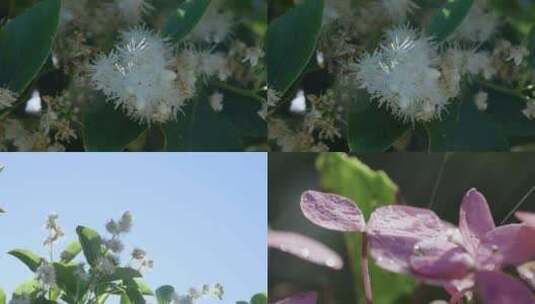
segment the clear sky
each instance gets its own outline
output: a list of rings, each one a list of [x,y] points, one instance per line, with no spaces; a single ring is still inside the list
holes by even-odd
[[[238,300],[248,300],[255,292],[264,292],[267,288],[267,162],[265,153],[201,153],[129,154],[11,153],[0,153],[0,163],[6,167],[0,174],[0,206],[9,213],[0,216],[0,285],[10,294],[18,284],[33,275],[24,265],[5,253],[14,248],[26,248],[43,255],[48,251],[41,245],[46,235],[43,225],[47,214],[55,212],[60,216],[59,221],[66,235],[59,247],[76,238],[75,227],[80,224],[94,228],[105,236],[104,223],[111,218],[117,218],[127,209],[134,215],[133,231],[123,238],[128,250],[135,246],[145,249],[155,262],[154,269],[145,273],[145,279],[153,289],[163,284],[173,285],[179,292],[206,283],[221,282],[225,289],[224,303],[233,303]],[[198,303],[218,303],[210,300]]]

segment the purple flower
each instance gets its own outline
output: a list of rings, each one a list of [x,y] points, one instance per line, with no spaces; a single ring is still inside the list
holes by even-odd
[[[476,286],[481,297],[489,304],[534,304],[535,300],[531,291],[519,281],[500,271],[506,266],[516,266],[535,259],[535,228],[528,226],[534,223],[535,215],[517,214],[525,223],[507,225],[496,227],[485,197],[474,188],[466,193],[461,205],[459,228],[444,222],[431,210],[397,205],[381,207],[374,210],[367,225],[358,206],[350,200],[337,195],[308,191],[303,194],[301,204],[305,216],[313,222],[323,227],[340,231],[363,231],[369,239],[370,252],[379,266],[390,271],[409,274],[428,283],[442,286],[453,296],[449,303],[458,303],[466,292],[473,290]]]

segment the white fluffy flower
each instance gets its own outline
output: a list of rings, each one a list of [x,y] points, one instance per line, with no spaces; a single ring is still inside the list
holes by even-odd
[[[17,94],[16,94],[8,89],[2,88],[0,88],[0,110],[7,108],[13,105],[13,104],[17,99]]]
[[[120,233],[126,233],[130,232],[132,226],[133,218],[131,212],[127,211],[123,213],[118,223]]]
[[[323,24],[326,25],[336,20],[343,16],[347,16],[350,11],[352,10],[350,0],[326,0],[324,9],[323,18]]]
[[[53,266],[47,263],[48,262],[44,262],[37,268],[36,273],[36,279],[43,285],[48,288],[54,286],[56,281],[56,274]]]
[[[486,110],[488,107],[488,93],[487,93],[483,91],[479,91],[474,97],[474,101],[477,108],[481,111],[486,111]]]
[[[199,65],[198,69],[200,74],[203,74],[207,76],[217,76],[218,80],[225,81],[231,76],[232,72],[231,68],[230,68],[228,59],[224,53],[220,52],[211,53],[209,52],[202,52],[199,56]]]
[[[120,253],[123,251],[124,247],[124,246],[121,240],[116,238],[111,238],[113,239],[105,240],[103,241],[104,245],[110,250],[115,253]]]
[[[394,115],[405,121],[427,121],[440,116],[441,112],[448,102],[448,95],[440,83],[441,74],[438,68],[440,58],[435,47],[431,42],[429,38],[407,27],[402,26],[388,31],[381,47],[372,54],[366,53],[355,66],[356,77],[361,87],[366,89],[381,105],[385,105]]]
[[[209,101],[210,105],[214,111],[219,112],[221,112],[223,109],[223,103],[224,95],[219,92],[215,92],[210,96]]]
[[[134,250],[132,252],[132,258],[138,260],[143,260],[145,258],[146,254],[146,252],[142,249],[138,248],[134,248]]]
[[[57,222],[57,221],[59,217],[58,215],[54,213],[55,214],[50,214],[47,218],[45,225],[45,229],[49,231],[49,233],[48,237],[44,240],[44,245],[48,245],[52,244],[57,241],[60,237],[64,236],[64,233],[62,229]]]
[[[380,4],[387,14],[393,21],[398,22],[404,21],[408,17],[406,16],[419,7],[411,0],[380,0]]]
[[[146,0],[115,0],[116,5],[122,18],[129,23],[134,24],[138,23],[141,19],[143,15],[155,8]]]
[[[526,105],[526,107],[522,112],[527,118],[531,120],[535,119],[535,100],[529,100]]]
[[[188,295],[179,295],[175,293],[173,296],[173,300],[174,304],[193,304],[193,299]]]
[[[499,21],[498,17],[492,10],[488,10],[486,0],[476,0],[469,12],[452,36],[452,38],[474,42],[485,42],[493,35],[498,25]]]
[[[171,69],[172,63],[172,50],[165,40],[153,33],[141,27],[138,27],[121,33],[121,41],[109,55],[100,55],[90,67],[92,84],[107,96],[108,100],[113,101],[117,107],[122,107],[130,117],[142,122],[165,122],[176,117],[177,112],[191,95],[180,91],[176,72]]]
[[[98,258],[97,263],[97,267],[102,273],[110,275],[114,273],[116,268],[116,265],[113,260],[110,256],[108,256],[104,257],[102,256]]]
[[[225,40],[225,39],[230,33],[234,24],[234,16],[230,11],[229,12],[224,0],[215,1],[213,0],[201,19],[190,33],[189,36],[195,40],[204,41],[211,43],[219,43]]]
[[[264,56],[264,52],[261,48],[257,47],[250,47],[245,50],[245,52],[244,57],[242,61],[245,62],[249,62],[252,67],[256,66],[261,58]]]
[[[508,61],[512,61],[518,66],[520,65],[525,57],[529,56],[530,52],[529,51],[526,47],[522,46],[518,46],[514,47],[512,46],[509,50],[509,55],[507,58]]]

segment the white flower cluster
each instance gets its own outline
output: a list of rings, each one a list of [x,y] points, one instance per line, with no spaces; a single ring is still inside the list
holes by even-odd
[[[43,261],[39,267],[38,267],[35,272],[37,282],[38,281],[46,288],[50,288],[56,285],[56,275],[54,267],[52,265],[45,261]]]
[[[91,79],[95,87],[100,90],[119,107],[123,108],[131,117],[141,122],[165,122],[174,118],[194,90],[190,85],[195,84],[195,79],[184,79],[182,74],[180,78],[172,68],[173,60],[173,51],[166,40],[142,27],[137,27],[121,33],[121,41],[110,54],[99,56],[90,67]],[[186,88],[188,90],[180,90],[181,86]],[[176,80],[185,80],[180,83]]]
[[[17,94],[13,92],[8,89],[0,87],[0,110],[2,110],[12,106],[17,99]]]
[[[489,10],[487,0],[476,0],[469,12],[452,36],[453,39],[456,39],[479,43],[487,41],[495,32],[499,24],[499,18],[493,11]]]
[[[129,23],[133,24],[137,24],[141,19],[143,15],[154,9],[150,2],[146,0],[115,0],[115,3],[120,14],[123,19]]]
[[[43,243],[46,247],[47,245],[52,246],[54,242],[55,242],[64,235],[64,233],[62,229],[59,225],[57,221],[59,217],[58,215],[54,213],[55,214],[50,214],[47,218],[45,225],[45,229],[48,230],[49,235],[48,236]]]
[[[173,300],[174,304],[192,304],[196,301],[204,297],[212,297],[219,300],[222,300],[224,294],[224,290],[222,285],[218,283],[212,285],[204,284],[201,289],[190,288],[186,294],[181,294],[175,293],[173,296]]]
[[[210,43],[221,43],[229,36],[235,24],[235,17],[228,9],[228,4],[223,0],[212,0],[208,8],[201,19],[190,33],[189,37],[194,40],[199,41],[204,41]]]

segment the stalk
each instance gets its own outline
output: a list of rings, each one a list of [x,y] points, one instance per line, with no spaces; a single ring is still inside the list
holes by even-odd
[[[366,304],[373,304],[371,282],[369,273],[368,262],[368,242],[367,233],[363,231],[362,235],[361,250],[361,257],[360,261],[361,265],[361,272],[364,290],[365,296]]]

